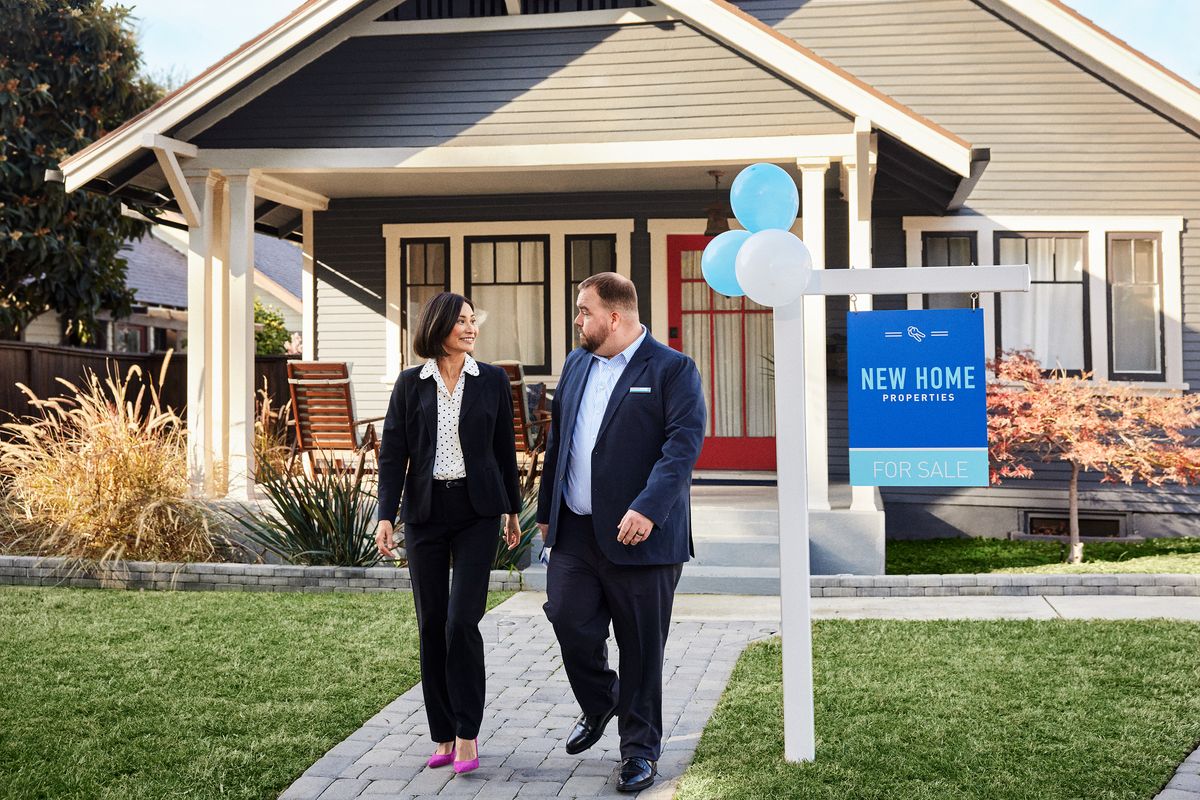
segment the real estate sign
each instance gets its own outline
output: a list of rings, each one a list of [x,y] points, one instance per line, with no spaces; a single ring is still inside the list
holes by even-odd
[[[987,486],[988,466],[983,311],[979,309],[852,312],[847,318],[850,484],[869,486]]]

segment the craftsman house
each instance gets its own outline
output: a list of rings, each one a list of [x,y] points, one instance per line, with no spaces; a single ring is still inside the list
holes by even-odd
[[[1031,347],[1043,362],[1131,383],[1148,392],[1185,392],[1200,381],[1200,91],[1054,0],[313,0],[150,109],[62,164],[66,188],[136,198],[165,195],[171,213],[190,227],[188,338],[192,344],[189,417],[195,478],[202,483],[215,458],[228,458],[232,475],[244,474],[252,429],[250,308],[254,231],[298,239],[304,248],[304,344],[307,357],[351,362],[354,394],[362,411],[382,414],[393,378],[414,360],[408,342],[415,311],[429,294],[445,288],[466,293],[489,315],[479,346],[482,359],[520,359],[529,375],[551,384],[571,347],[574,287],[591,272],[616,269],[638,285],[644,320],[655,337],[694,356],[703,374],[712,422],[700,467],[738,476],[774,469],[772,359],[769,310],[713,295],[701,281],[698,257],[708,237],[726,224],[725,191],[739,168],[764,160],[786,168],[802,189],[800,234],[822,268],[934,269],[943,265],[1029,263],[1035,285],[1029,295],[981,296],[991,350]],[[845,299],[811,300],[809,348],[810,472],[815,548],[822,536],[947,534],[1001,535],[1065,504],[1063,484],[1052,475],[987,490],[848,489],[844,341]],[[1086,484],[1085,511],[1147,534],[1178,534],[1200,521],[1200,494],[1178,490],[1113,489]],[[874,297],[875,308],[962,306],[974,302],[968,295]],[[216,419],[230,420],[229,453],[214,452]],[[214,394],[208,373],[229,375]]]

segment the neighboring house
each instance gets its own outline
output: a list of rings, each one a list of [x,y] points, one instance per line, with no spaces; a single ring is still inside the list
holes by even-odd
[[[715,168],[731,176],[747,164],[768,160],[789,169],[802,189],[801,234],[823,268],[933,268],[950,264],[1030,263],[1035,286],[1027,296],[982,297],[991,350],[1031,347],[1044,362],[1134,384],[1148,392],[1185,392],[1200,384],[1200,91],[1052,0],[557,0],[312,1],[144,114],[63,163],[67,187],[120,194],[128,187],[168,194],[191,229],[191,297],[224,310],[212,276],[229,275],[231,323],[240,338],[249,230],[301,235],[305,250],[306,356],[352,362],[357,404],[368,415],[383,413],[394,376],[413,361],[409,341],[416,308],[437,290],[463,291],[490,314],[479,343],[481,358],[519,358],[530,375],[552,384],[571,346],[574,286],[591,272],[613,269],[631,277],[639,289],[644,320],[656,337],[694,356],[704,376],[711,423],[701,467],[744,471],[774,468],[770,313],[750,302],[714,297],[700,280],[699,263]],[[884,490],[848,489],[844,349],[846,299],[832,298],[808,317],[828,338],[809,336],[810,492],[817,531],[883,530],[899,535],[1003,534],[1065,504],[1064,475],[1053,470],[990,490]],[[1200,494],[1192,490],[1104,487],[1088,482],[1084,506],[1149,535],[1193,532],[1200,519]],[[222,364],[234,381],[192,421],[195,464],[223,418],[243,432],[250,414],[244,362],[235,354]],[[875,308],[962,306],[968,296],[875,297]],[[191,318],[215,355],[227,348],[219,327]],[[190,407],[200,408],[205,375],[196,373]],[[230,457],[247,459],[249,442],[234,438]]]
[[[128,242],[119,254],[127,261],[126,285],[135,293],[133,314],[116,320],[106,311],[101,311],[100,347],[118,352],[160,352],[170,349],[186,352],[188,319],[187,298],[187,234],[159,224],[141,239]],[[255,243],[255,298],[281,312],[288,331],[300,332],[302,307],[300,296],[301,263],[298,244],[259,234]],[[58,345],[64,341],[63,325],[58,314],[50,312],[38,316],[24,329],[22,340],[31,343]]]

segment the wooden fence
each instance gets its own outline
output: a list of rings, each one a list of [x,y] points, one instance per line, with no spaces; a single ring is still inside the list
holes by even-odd
[[[164,359],[164,353],[134,354],[0,341],[0,421],[8,421],[10,415],[23,416],[31,412],[25,395],[17,386],[18,382],[27,386],[40,398],[63,396],[70,391],[56,379],[61,378],[78,385],[82,384],[89,370],[103,378],[110,373],[123,377],[132,366],[139,365],[144,375],[156,381]],[[286,369],[286,361],[293,356],[258,356],[255,360],[255,389],[262,388],[264,379],[274,406],[278,407],[289,399]],[[187,354],[173,352],[161,389],[164,405],[170,406],[186,419]]]

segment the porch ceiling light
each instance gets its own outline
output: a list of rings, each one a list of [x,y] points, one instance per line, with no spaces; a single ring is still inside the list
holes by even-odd
[[[710,170],[707,174],[713,177],[714,181],[715,202],[707,207],[707,224],[704,232],[705,236],[716,236],[730,230],[728,218],[732,213],[720,195],[719,183],[725,172],[718,170]]]

